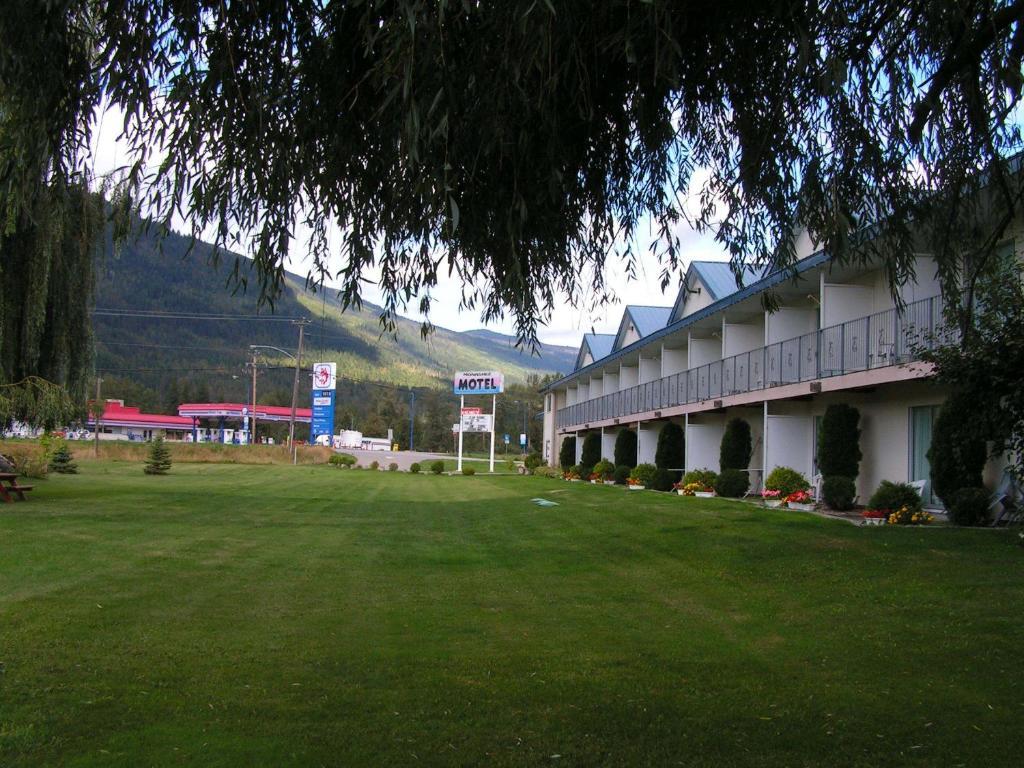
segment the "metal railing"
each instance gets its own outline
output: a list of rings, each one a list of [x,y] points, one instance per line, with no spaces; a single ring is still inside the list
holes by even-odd
[[[561,428],[636,414],[779,386],[905,363],[916,358],[917,351],[955,342],[957,332],[944,326],[941,297],[936,296],[905,305],[902,310],[892,309],[830,327],[571,405],[557,411],[557,426]]]

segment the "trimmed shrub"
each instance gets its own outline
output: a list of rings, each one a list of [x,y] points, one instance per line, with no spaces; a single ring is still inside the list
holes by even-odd
[[[476,471],[474,467],[470,466],[464,466],[462,470],[462,474],[466,476],[470,476],[475,475]]]
[[[908,484],[883,480],[868,501],[869,509],[894,511],[906,507],[914,511],[922,509],[922,500],[916,489]]]
[[[591,468],[601,460],[601,437],[599,433],[595,432],[591,432],[586,435],[583,441],[581,452],[580,465],[585,468]]]
[[[334,466],[338,466],[346,468],[354,466],[357,462],[356,458],[350,454],[338,453],[333,453],[328,459],[328,464]]]
[[[556,478],[562,478],[562,472],[560,468],[552,467],[545,465],[540,465],[533,470],[533,475],[541,477]]]
[[[963,402],[961,398],[951,398],[941,408],[933,426],[932,442],[928,454],[933,491],[942,501],[946,507],[950,507],[957,492],[962,489],[983,487],[982,474],[987,455],[986,444],[973,435],[971,420],[977,418],[976,409]]]
[[[718,476],[714,484],[715,491],[718,496],[729,498],[740,498],[744,496],[749,489],[750,483],[748,473],[740,469],[729,468],[722,471]]]
[[[593,467],[580,464],[576,469],[578,472],[581,479],[588,481],[591,479],[591,475],[593,472]]]
[[[643,463],[632,468],[629,474],[629,478],[635,480],[640,484],[650,487],[654,479],[654,476],[658,468],[654,465],[649,463]]]
[[[728,469],[745,470],[749,468],[752,452],[751,428],[748,422],[741,418],[733,418],[727,424],[720,445],[720,467],[723,472]]]
[[[817,462],[821,476],[842,476],[855,480],[859,473],[859,465],[862,455],[859,445],[861,431],[858,425],[860,417],[858,409],[847,404],[840,403],[828,406],[822,419],[818,435]]]
[[[676,480],[677,473],[664,468],[659,467],[655,470],[650,483],[647,487],[653,490],[660,491],[671,491]]]
[[[525,457],[524,464],[528,470],[532,472],[544,463],[540,454],[536,452],[532,452]]]
[[[655,465],[659,468],[676,471],[671,472],[672,483],[676,482],[682,474],[681,469],[684,465],[685,459],[685,438],[683,428],[674,422],[667,422],[661,429],[659,433],[655,457]]]
[[[631,469],[637,465],[637,436],[634,431],[627,429],[623,429],[617,434],[614,450],[613,461],[616,466],[625,466]]]
[[[683,485],[688,485],[692,483],[699,483],[706,487],[714,487],[718,476],[715,472],[705,468],[690,471],[685,473],[681,481]]]
[[[853,508],[856,495],[856,484],[852,478],[838,475],[823,477],[822,486],[822,499],[829,508],[839,511],[849,510]]]
[[[172,464],[170,452],[162,437],[158,436],[152,442],[147,459],[146,458],[144,469],[145,474],[154,475],[163,475],[168,473]]]
[[[776,467],[768,476],[764,484],[766,489],[779,491],[782,499],[794,492],[801,490],[808,490],[810,486],[806,478],[796,470],[788,467]]]
[[[48,467],[50,471],[60,474],[76,474],[78,471],[77,465],[74,461],[66,442],[60,441],[56,446],[49,463]]]
[[[617,485],[626,485],[631,471],[631,467],[621,465],[614,468],[613,479]]]
[[[430,465],[430,471],[436,475],[440,475],[444,470],[445,465],[443,460],[434,460]]]
[[[375,460],[370,463],[369,468],[371,470],[375,471],[379,470],[380,466],[380,465],[379,461]]]
[[[391,472],[396,472],[399,468],[397,463],[393,462],[391,462],[388,466],[388,471]]]
[[[583,479],[583,476],[581,472],[582,467],[579,464],[571,466],[567,472],[575,478]]]
[[[615,471],[615,467],[611,462],[606,459],[603,459],[594,466],[593,471],[599,475],[602,480],[612,480]]]
[[[417,474],[421,472],[421,464],[415,462],[410,465],[409,469],[410,473]]]
[[[957,525],[964,526],[972,526],[979,525],[987,521],[989,513],[990,495],[986,489],[981,487],[970,487],[961,489],[954,495],[952,503],[949,507],[948,514],[950,520]]]
[[[559,452],[559,465],[565,472],[576,463],[575,455],[576,449],[576,439],[573,435],[563,439]]]

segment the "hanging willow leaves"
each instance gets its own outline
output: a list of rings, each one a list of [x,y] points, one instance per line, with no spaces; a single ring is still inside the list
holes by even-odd
[[[9,157],[0,177],[15,199],[46,175],[69,178],[80,168],[96,110],[109,102],[125,116],[129,188],[138,192],[143,210],[164,223],[181,211],[196,233],[215,232],[219,244],[253,255],[263,296],[272,298],[282,285],[284,260],[301,225],[313,234],[308,246],[314,279],[341,263],[342,301],[357,302],[367,273],[381,274],[389,315],[451,271],[467,284],[463,301],[490,319],[510,312],[524,341],[564,297],[607,296],[601,269],[609,256],[632,264],[652,233],[669,281],[681,256],[681,226],[712,232],[737,260],[787,268],[795,257],[791,233],[800,226],[841,261],[881,258],[894,285],[912,272],[914,252],[932,251],[949,286],[959,278],[962,252],[989,253],[1021,206],[1020,174],[1003,160],[1021,145],[1015,111],[1021,102],[1024,2],[917,0],[736,3],[494,0],[427,3],[417,0],[234,2],[230,0],[66,0],[48,3],[16,2],[0,16],[0,87],[10,108]],[[341,228],[335,252],[327,235]]]

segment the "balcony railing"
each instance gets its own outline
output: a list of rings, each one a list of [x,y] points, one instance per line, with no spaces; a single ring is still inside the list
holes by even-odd
[[[932,297],[905,305],[902,311],[892,309],[830,327],[581,402],[559,409],[556,422],[559,428],[616,418],[769,388],[905,363],[915,358],[917,351],[955,342],[957,333],[943,325],[941,297]]]

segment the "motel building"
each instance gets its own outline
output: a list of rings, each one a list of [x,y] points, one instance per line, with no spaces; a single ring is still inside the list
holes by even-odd
[[[615,334],[585,334],[573,372],[544,388],[544,459],[556,467],[563,438],[575,435],[577,464],[587,433],[600,433],[603,458],[612,459],[617,434],[626,428],[637,432],[637,461],[653,463],[659,432],[667,420],[685,428],[685,470],[708,468],[718,472],[720,444],[726,423],[737,416],[750,423],[752,436],[751,493],[757,493],[769,471],[785,465],[814,480],[817,431],[827,405],[846,402],[860,410],[862,460],[857,485],[860,500],[866,500],[882,480],[927,482],[923,496],[927,507],[939,506],[930,489],[928,457],[933,422],[946,393],[930,379],[931,366],[915,360],[915,349],[931,342],[933,331],[943,340],[943,307],[934,259],[921,255],[916,262],[916,280],[899,287],[904,309],[897,310],[882,266],[838,265],[804,236],[798,239],[796,274],[746,268],[739,283],[728,263],[697,261],[690,263],[672,307],[627,306]],[[777,311],[765,311],[762,299],[770,289],[778,301]],[[990,481],[998,477],[998,466],[985,473]]]

